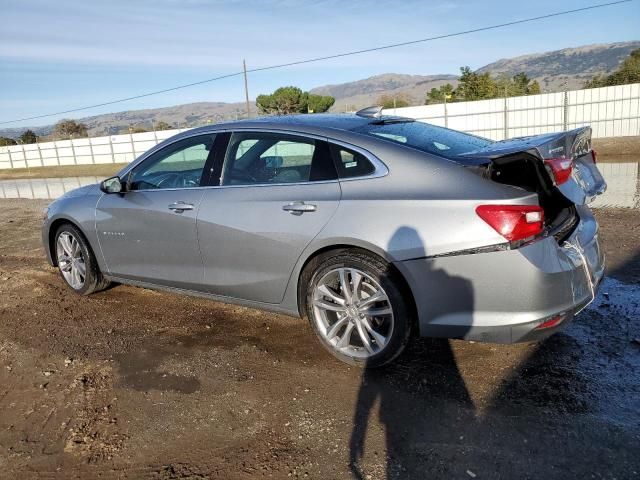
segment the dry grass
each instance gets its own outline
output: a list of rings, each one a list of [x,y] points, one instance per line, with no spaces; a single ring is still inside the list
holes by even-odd
[[[94,176],[107,178],[115,174],[127,164],[125,163],[119,163],[117,164],[77,165],[52,166],[16,169],[4,169],[0,170],[0,180],[5,179],[17,179],[40,178],[61,177]]]
[[[592,143],[593,147],[598,153],[598,159],[604,161],[610,161],[607,157],[611,157],[611,161],[638,161],[640,158],[640,135],[633,137],[621,137],[599,138],[593,139]]]

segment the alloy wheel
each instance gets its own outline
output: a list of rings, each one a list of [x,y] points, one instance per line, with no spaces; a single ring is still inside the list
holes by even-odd
[[[58,265],[63,276],[66,281],[74,290],[78,290],[82,289],[85,283],[86,275],[86,265],[85,260],[80,243],[71,232],[63,231],[58,237],[56,244],[56,250]]]
[[[338,268],[329,271],[318,281],[313,290],[313,316],[319,331],[329,345],[342,354],[361,359],[370,357],[377,354],[383,350],[392,336],[394,324],[393,310],[388,296],[380,284],[367,274],[355,268]]]

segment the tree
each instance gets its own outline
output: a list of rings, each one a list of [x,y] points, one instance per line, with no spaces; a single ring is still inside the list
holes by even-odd
[[[0,146],[5,146],[16,145],[17,143],[14,139],[6,137],[0,136]]]
[[[256,104],[262,113],[277,114],[279,115],[297,113],[304,113],[307,109],[307,99],[300,88],[291,86],[279,88],[269,95],[261,94],[256,99]]]
[[[119,134],[124,134],[143,133],[148,131],[148,130],[142,127],[130,126],[128,127],[124,127],[120,129]]]
[[[262,113],[282,115],[297,113],[319,113],[327,111],[333,105],[335,101],[334,97],[317,95],[302,91],[299,87],[288,86],[286,87],[280,87],[271,94],[260,94],[256,99],[256,105]]]
[[[495,88],[497,97],[512,96],[523,96],[536,94],[540,94],[540,86],[536,80],[531,80],[525,72],[521,72],[510,78],[502,77],[495,79],[496,88]]]
[[[173,129],[174,127],[164,121],[160,121],[154,124],[154,128],[156,131],[167,130]]]
[[[407,107],[410,103],[408,98],[403,94],[393,96],[389,95],[383,95],[378,98],[377,103],[379,105],[386,109]]]
[[[529,85],[527,94],[530,95],[536,95],[541,93],[541,89],[539,84],[537,80],[533,80]]]
[[[35,133],[32,130],[28,129],[20,135],[19,139],[20,139],[21,143],[26,144],[32,144],[37,142],[37,137]]]
[[[508,87],[510,87],[508,92],[509,96],[520,96],[527,95],[530,81],[527,75],[523,72],[513,75],[511,82],[509,82]]]
[[[335,102],[335,98],[331,96],[325,96],[313,94],[309,93],[307,99],[307,113],[319,113],[326,112]]]
[[[457,89],[450,84],[443,85],[438,88],[433,88],[427,94],[425,104],[443,103],[446,94],[448,102],[480,100],[516,96],[540,94],[540,86],[536,80],[532,80],[523,72],[517,74],[510,78],[505,76],[493,78],[489,72],[481,73],[474,72],[468,67],[461,67],[461,75]]]
[[[458,87],[456,90],[456,95],[460,100],[469,101],[495,98],[499,96],[496,82],[488,72],[483,73],[479,73],[471,71],[470,67],[466,66],[460,68],[461,74]]]
[[[605,75],[598,74],[584,84],[584,88],[597,88],[607,86],[606,82],[608,77]]]
[[[448,102],[455,101],[455,93],[453,85],[449,83],[442,85],[438,88],[432,88],[430,92],[428,92],[425,104],[443,103],[446,95]]]
[[[85,124],[77,122],[74,120],[67,119],[63,119],[56,123],[54,127],[53,134],[56,138],[83,137],[88,137],[87,127]]]
[[[609,75],[597,75],[590,81],[586,82],[585,88],[592,88],[627,84],[640,82],[640,48],[631,51],[629,57],[627,57],[616,71]]]

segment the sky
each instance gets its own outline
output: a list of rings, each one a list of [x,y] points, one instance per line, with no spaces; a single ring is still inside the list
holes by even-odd
[[[412,0],[389,2],[370,0],[270,0],[77,0],[2,0],[2,24],[0,28],[0,128],[45,125],[62,118],[76,118],[110,112],[167,106],[200,101],[243,101],[244,93],[241,76],[128,102],[47,118],[8,123],[2,122],[61,111],[132,96],[240,71],[243,58],[253,68],[440,35],[601,3],[606,0],[541,0],[522,2],[510,0]],[[383,73],[432,74],[457,74],[461,65],[477,68],[501,58],[597,43],[636,40],[640,39],[640,0],[628,3],[525,24],[343,58],[249,74],[250,98],[287,84],[307,89],[322,85],[356,80]]]

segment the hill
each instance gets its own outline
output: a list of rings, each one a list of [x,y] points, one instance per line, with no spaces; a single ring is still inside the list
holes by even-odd
[[[323,86],[312,89],[311,93],[323,95],[330,95],[337,99],[332,111],[343,111],[375,104],[380,96],[385,95],[392,97],[397,96],[402,96],[414,104],[424,103],[425,93],[432,88],[436,88],[447,83],[457,84],[457,75],[431,75],[425,76],[387,73],[356,81],[340,84]]]
[[[512,76],[518,73],[523,72],[540,83],[542,90],[555,91],[564,89],[564,82],[569,90],[582,88],[585,82],[597,74],[612,73],[633,49],[640,48],[640,41],[591,45],[574,48],[570,48],[544,53],[531,54],[508,59],[502,59],[480,68],[478,72],[489,72],[497,76],[501,75]]]
[[[510,76],[523,72],[540,83],[542,90],[551,92],[565,89],[578,89],[596,74],[604,74],[613,72],[634,48],[640,48],[640,41],[585,46],[498,60],[477,70],[481,72],[490,72],[496,76],[505,75]],[[153,122],[163,121],[177,127],[188,127],[243,117],[245,110],[244,102],[231,103],[217,102],[201,102],[162,108],[126,111],[87,117],[78,120],[88,125],[90,136],[114,134],[127,130],[130,126],[150,129]],[[375,104],[380,96],[405,97],[413,105],[423,104],[427,91],[446,83],[457,84],[457,76],[449,74],[431,75],[412,75],[392,73],[386,73],[355,81],[312,88],[311,93],[334,96],[337,100],[331,111],[349,111]],[[0,136],[17,138],[27,127],[0,129]],[[46,135],[52,132],[52,125],[30,128],[40,135]]]

